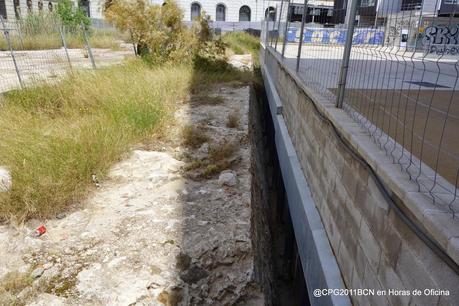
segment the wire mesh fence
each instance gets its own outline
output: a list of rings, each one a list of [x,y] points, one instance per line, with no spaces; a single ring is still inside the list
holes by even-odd
[[[273,21],[265,21],[262,35],[265,46],[280,54],[285,64],[296,70],[298,75],[307,87],[341,107],[357,122],[363,127],[370,138],[392,161],[400,166],[401,173],[417,183],[419,191],[429,196],[433,202],[450,210],[453,214],[459,212],[459,138],[457,134],[459,130],[459,17],[458,5],[443,7],[443,2],[426,0],[410,6],[403,1],[383,1],[376,7],[361,6],[373,3],[362,1],[360,6],[356,6],[356,18],[352,17],[352,3],[358,3],[350,0],[346,8],[332,10],[333,22],[326,25],[305,22],[310,11],[305,0],[303,22],[292,22],[289,14],[290,1],[284,0],[276,6],[277,18]]]
[[[4,20],[0,15],[0,93],[15,89],[22,88],[44,82],[53,82],[71,70],[80,69],[93,69],[120,63],[127,57],[135,55],[132,45],[123,42],[124,37],[112,27],[108,27],[103,24],[98,24],[98,27],[88,27],[83,25],[71,28],[62,25],[60,21],[50,16],[37,15],[23,20]]]

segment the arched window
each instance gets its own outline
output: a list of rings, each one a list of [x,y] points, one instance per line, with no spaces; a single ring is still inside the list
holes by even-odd
[[[276,11],[274,7],[268,7],[265,12],[265,18],[269,21],[275,21],[276,17]]]
[[[27,0],[26,3],[28,12],[31,13],[33,9],[32,0]]]
[[[40,0],[38,2],[38,10],[41,11],[43,10],[43,2],[44,1]]]
[[[21,15],[20,2],[19,0],[13,0],[13,3],[15,14],[16,19],[20,19]]]
[[[226,21],[226,8],[224,4],[218,4],[216,8],[216,21]]]
[[[245,5],[241,7],[239,11],[239,21],[251,21],[251,9],[247,6]]]
[[[201,5],[199,3],[195,2],[191,4],[191,20],[195,20],[193,19],[200,17],[201,13]]]
[[[48,5],[48,9],[51,13],[53,10],[53,6],[52,2],[49,2]]]

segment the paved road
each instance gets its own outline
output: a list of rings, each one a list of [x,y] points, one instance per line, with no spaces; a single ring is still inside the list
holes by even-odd
[[[364,48],[358,47],[353,47],[348,77],[347,88],[386,89],[411,89],[432,90],[435,84],[439,85],[436,90],[444,90],[459,89],[459,83],[457,79],[459,75],[459,57],[440,58],[432,55],[426,56],[421,53],[405,52],[383,47],[374,48],[368,47]],[[309,45],[305,44],[302,49],[300,68],[304,78],[313,75],[316,82],[327,88],[336,88],[343,51],[343,46]],[[294,68],[296,61],[298,44],[289,44],[286,48],[285,55],[287,64]],[[422,87],[412,82],[424,82]],[[282,47],[278,45],[279,52]]]

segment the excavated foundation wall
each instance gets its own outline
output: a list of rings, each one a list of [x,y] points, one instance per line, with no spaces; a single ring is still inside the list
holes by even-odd
[[[257,86],[251,91],[250,110],[250,136],[252,145],[251,160],[252,184],[251,190],[252,200],[252,239],[255,258],[255,277],[264,290],[266,305],[276,305],[301,306],[308,305],[308,299],[301,267],[297,254],[297,250],[284,186],[274,143],[274,128],[263,87]]]

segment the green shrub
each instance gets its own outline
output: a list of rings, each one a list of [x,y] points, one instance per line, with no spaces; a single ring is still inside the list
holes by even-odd
[[[80,8],[75,8],[73,2],[70,0],[59,0],[57,8],[57,14],[62,22],[62,24],[72,31],[79,29],[83,24],[86,28],[90,26],[90,20]]]

